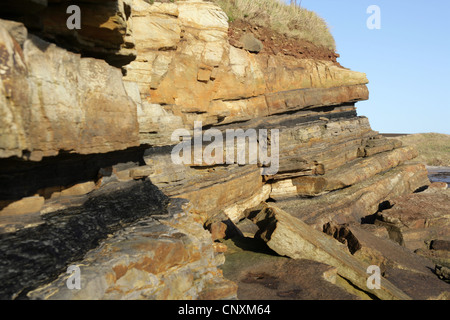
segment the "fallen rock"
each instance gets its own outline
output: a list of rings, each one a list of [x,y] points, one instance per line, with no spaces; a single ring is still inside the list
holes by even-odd
[[[243,236],[253,238],[256,233],[257,233],[259,229],[257,225],[250,220],[250,219],[245,218],[241,220],[236,224],[236,227],[240,230],[243,235]]]
[[[214,241],[217,240],[224,239],[226,236],[227,225],[225,223],[221,222],[214,222],[208,225],[207,224],[207,229],[210,231],[212,240]]]
[[[450,268],[450,252],[449,245],[450,241],[446,240],[432,240],[429,249],[418,249],[414,251],[417,254],[425,257],[433,261],[436,265],[440,265],[445,267]]]
[[[403,196],[389,200],[389,204],[390,208],[377,213],[377,223],[383,224],[390,228],[391,238],[410,249],[414,250],[422,248],[426,248],[426,242],[438,238],[448,236],[450,228],[450,190],[436,190],[435,192],[429,193],[422,192]]]
[[[430,243],[430,249],[433,250],[441,250],[450,252],[450,242],[449,240],[445,240],[437,239],[436,240],[432,240]]]
[[[441,279],[445,281],[450,283],[450,268],[444,266],[436,265],[435,270],[436,275]]]
[[[420,256],[392,241],[388,239],[382,239],[375,236],[363,229],[357,224],[334,225],[330,223],[324,227],[324,231],[346,245],[353,256],[363,262],[380,267],[383,276],[412,298],[420,300],[431,298],[450,290],[449,286],[438,279],[433,271],[434,267],[434,262],[422,256]],[[404,282],[406,271],[407,271],[408,283]]]
[[[14,202],[8,205],[0,211],[0,216],[7,216],[22,215],[39,212],[43,206],[45,201],[44,197],[38,196],[34,196],[30,197],[26,197],[20,200]]]
[[[243,49],[244,48],[244,44],[241,42],[235,39],[229,39],[229,41],[230,45],[239,49]]]
[[[129,175],[134,179],[142,179],[147,177],[154,173],[154,169],[150,166],[140,166],[142,167],[135,168],[130,170]]]
[[[250,33],[246,33],[241,37],[239,41],[243,44],[243,49],[244,49],[252,53],[259,53],[264,47],[261,41],[254,36],[254,35]]]
[[[380,289],[369,289],[367,285],[367,269],[369,265],[360,261],[351,255],[344,246],[331,237],[321,232],[314,229],[298,219],[293,217],[284,211],[272,205],[264,204],[250,213],[249,218],[257,224],[260,229],[257,236],[264,240],[270,248],[280,255],[290,257],[294,259],[307,259],[327,264],[337,268],[338,275],[346,279],[361,290],[367,292],[381,299],[395,299],[406,300],[411,298],[384,278],[381,281],[381,285]]]
[[[334,170],[332,170],[320,176],[304,177],[296,178],[295,183],[300,190],[299,194],[310,196],[344,188],[366,180],[374,176],[379,173],[383,172],[402,164],[406,161],[416,158],[418,154],[414,148],[410,147],[403,147],[394,150],[374,155],[370,157],[356,159]]]

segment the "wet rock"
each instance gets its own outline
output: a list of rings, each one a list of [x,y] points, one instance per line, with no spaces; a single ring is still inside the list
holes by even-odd
[[[250,33],[246,33],[241,37],[239,41],[243,44],[243,49],[244,49],[252,53],[259,53],[264,47],[261,41],[257,39],[254,35]]]

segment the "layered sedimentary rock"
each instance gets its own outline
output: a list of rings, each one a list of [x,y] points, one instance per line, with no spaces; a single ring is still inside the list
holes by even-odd
[[[72,52],[79,53],[83,55],[103,59],[112,65],[119,66],[126,64],[135,59],[136,54],[130,17],[130,8],[129,1],[115,1],[101,0],[79,1],[75,3],[66,0],[60,1],[45,1],[21,0],[2,5],[2,17],[24,23],[27,27],[32,29],[34,34]]]
[[[54,156],[61,152],[71,152],[81,154],[101,153],[129,148],[138,145],[138,137],[136,107],[132,100],[127,94],[123,85],[121,71],[100,60],[85,58],[30,35],[21,48],[5,28],[1,27],[1,52],[2,57],[1,90],[1,135],[0,150],[2,159],[13,156],[39,161],[44,157]]]
[[[367,99],[368,93],[366,86],[367,80],[364,74],[341,68],[329,61],[299,60],[283,56],[255,55],[245,50],[232,47],[228,41],[228,19],[221,9],[211,3],[196,1],[183,1],[176,3],[157,3],[151,5],[143,1],[134,1],[131,6],[131,19],[136,30],[134,37],[136,42],[137,58],[126,67],[125,81],[139,84],[139,96],[136,88],[132,89],[141,114],[140,129],[141,141],[162,144],[171,144],[170,136],[175,128],[185,127],[193,129],[194,121],[202,121],[204,126],[229,123],[248,120],[285,112]],[[134,87],[132,83],[127,87]]]
[[[0,249],[5,298],[60,299],[219,299],[236,297],[237,285],[223,278],[219,267],[224,261],[226,247],[216,241],[239,231],[234,225],[250,224],[247,213],[264,201],[276,201],[280,232],[286,227],[292,237],[287,249],[274,246],[272,250],[295,259],[307,259],[365,291],[365,265],[335,239],[321,232],[324,225],[367,222],[378,214],[378,228],[386,228],[381,222],[394,223],[392,210],[381,211],[387,203],[394,204],[397,197],[410,194],[429,184],[425,166],[412,162],[418,152],[372,130],[368,119],[357,114],[355,103],[369,98],[365,74],[341,67],[334,59],[304,58],[266,51],[248,50],[229,39],[229,19],[218,6],[208,1],[151,2],[142,0],[98,1],[81,2],[82,26],[80,30],[66,29],[66,2],[38,3],[40,17],[33,19],[37,11],[8,6],[0,22],[0,186]],[[266,136],[256,135],[254,150],[246,143],[241,154],[248,160],[238,164],[239,139],[232,140],[230,150],[225,143],[226,132],[239,130],[244,134],[266,132]],[[86,290],[70,291],[65,285],[68,265],[80,265]],[[407,299],[412,296],[388,282],[382,291],[373,293],[370,297]],[[207,151],[211,149],[209,132],[224,137],[215,152],[223,153],[222,159],[208,160]],[[184,163],[174,162],[174,151],[181,139],[190,146]],[[272,157],[270,164],[259,156],[253,164],[249,161],[252,151],[266,148]],[[319,256],[298,253],[297,243],[316,249]],[[184,202],[175,215],[167,205]],[[404,227],[388,225],[389,236],[395,227],[407,238]],[[231,162],[223,162],[232,150],[234,154]],[[274,165],[275,172],[267,173],[268,164]],[[269,248],[276,238],[266,237]],[[304,262],[291,262],[287,266],[300,266]],[[260,235],[266,226],[260,223]],[[200,122],[204,130],[195,129]]]

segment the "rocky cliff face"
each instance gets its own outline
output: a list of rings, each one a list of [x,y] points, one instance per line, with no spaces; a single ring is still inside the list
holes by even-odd
[[[224,246],[216,241],[249,219],[248,213],[262,202],[271,201],[283,212],[269,217],[297,226],[292,232],[301,238],[308,231],[307,242],[320,247],[323,226],[329,223],[340,225],[370,220],[385,203],[429,185],[425,165],[410,162],[418,155],[415,150],[383,137],[371,129],[367,118],[356,115],[355,102],[368,99],[366,75],[343,68],[331,57],[302,57],[264,50],[258,53],[231,39],[228,18],[218,6],[206,1],[147,2],[143,0],[81,1],[82,26],[80,30],[67,30],[66,2],[24,0],[30,10],[8,4],[0,21],[0,186],[0,274],[2,298],[65,299],[215,299],[236,297],[237,285],[224,278],[220,267],[224,262]],[[278,169],[275,174],[260,174],[264,163],[243,164],[199,161],[186,164],[174,163],[171,153],[178,142],[171,137],[177,129],[195,137],[195,122],[223,133],[230,129],[279,131]],[[316,261],[336,267],[340,276],[361,287],[364,266],[346,253],[337,253],[342,247],[331,247]],[[66,268],[74,264],[82,265],[82,290],[68,290]],[[315,260],[315,255],[290,253],[276,246],[267,233],[262,237],[278,254]],[[405,293],[390,283],[382,291],[379,298],[406,298]],[[256,220],[263,234],[267,225],[260,214]],[[208,144],[201,140],[201,151],[207,151]],[[265,142],[258,138],[258,147]]]

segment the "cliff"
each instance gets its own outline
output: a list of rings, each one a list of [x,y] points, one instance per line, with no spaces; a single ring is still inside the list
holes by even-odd
[[[80,1],[82,29],[69,30],[66,25],[67,2],[23,0],[25,7],[5,6],[0,23],[0,186],[0,263],[1,299],[213,299],[236,298],[240,279],[230,280],[223,276],[226,246],[220,241],[248,223],[254,223],[268,246],[280,255],[329,264],[338,275],[363,291],[383,299],[416,297],[400,285],[386,282],[380,291],[363,288],[367,256],[360,260],[321,230],[330,223],[336,228],[368,221],[392,233],[393,225],[383,225],[382,206],[430,185],[425,165],[412,162],[418,152],[372,130],[367,118],[357,115],[355,103],[369,98],[366,75],[340,66],[333,52],[295,51],[292,47],[270,50],[267,38],[257,49],[249,48],[246,40],[238,41],[235,34],[246,34],[250,42],[258,43],[262,27],[231,25],[222,9],[213,3],[201,0],[150,3],[144,0]],[[239,163],[239,139],[220,143],[218,136],[234,131],[262,133],[253,142],[257,151],[256,161]],[[298,254],[276,240],[274,230],[267,231],[267,219],[276,219],[278,231],[286,224],[290,226],[283,236],[327,254]],[[427,226],[422,227],[421,243],[448,235],[445,207],[428,220],[445,221],[439,233],[427,233]],[[82,290],[69,290],[66,285],[68,265],[81,265]],[[420,274],[440,283],[428,295],[435,297],[446,291],[445,283],[421,267]],[[174,149],[184,140],[183,162],[174,162]],[[261,150],[271,150],[270,163],[261,159]],[[270,214],[258,205],[272,201]],[[243,151],[244,159],[251,160],[251,147]],[[252,215],[256,207],[267,214]],[[401,268],[393,267],[387,274],[396,274]]]

